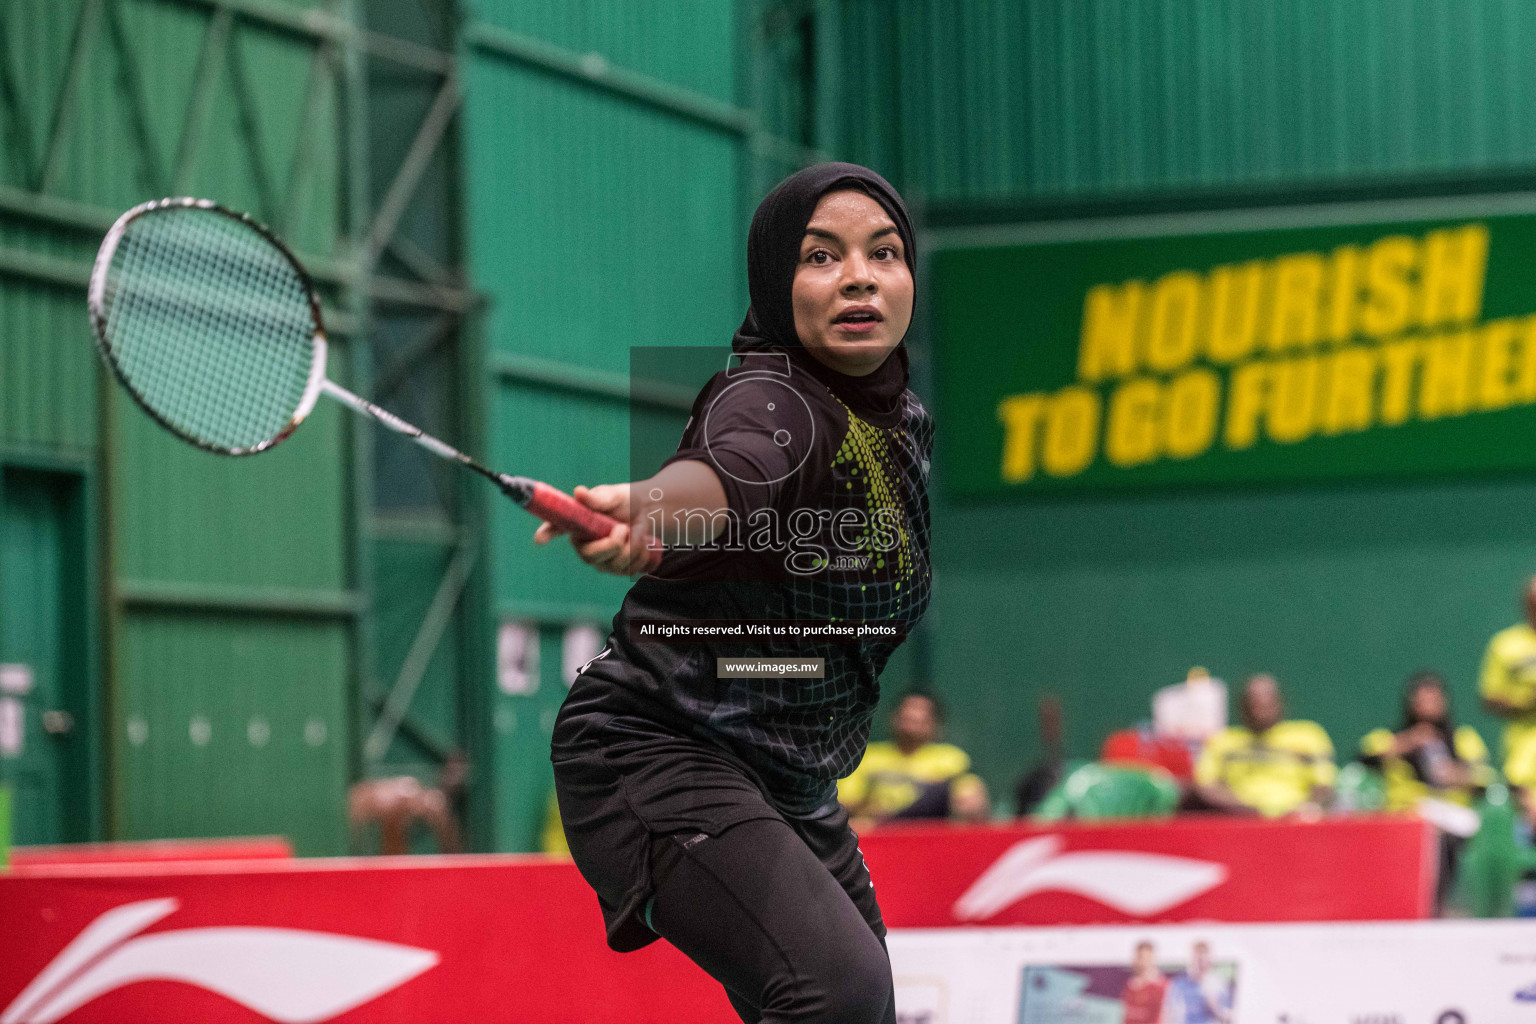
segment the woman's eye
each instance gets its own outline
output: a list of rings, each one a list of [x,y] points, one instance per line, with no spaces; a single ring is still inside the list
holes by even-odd
[[[807,262],[818,265],[823,265],[831,259],[831,255],[825,250],[813,250],[806,258]]]
[[[876,256],[881,259],[890,261],[899,259],[900,257],[894,247],[886,246],[876,251]]]

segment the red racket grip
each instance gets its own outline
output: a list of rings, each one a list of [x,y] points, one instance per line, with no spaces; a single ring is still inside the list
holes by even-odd
[[[498,481],[505,493],[520,505],[538,517],[567,532],[579,540],[594,540],[608,536],[619,521],[589,508],[563,492],[543,482],[519,477],[505,477]],[[660,562],[663,548],[659,540],[653,537],[649,541],[649,556],[642,570],[648,572],[654,570]]]

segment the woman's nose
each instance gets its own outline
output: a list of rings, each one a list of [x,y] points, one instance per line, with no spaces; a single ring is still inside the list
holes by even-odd
[[[866,290],[872,290],[877,286],[868,261],[861,256],[856,255],[843,261],[843,279],[841,283],[842,290],[846,292],[854,292]]]

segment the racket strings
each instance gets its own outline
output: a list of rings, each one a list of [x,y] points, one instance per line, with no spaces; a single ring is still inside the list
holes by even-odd
[[[147,213],[128,223],[108,268],[103,297],[103,341],[107,354],[134,395],[169,426],[203,446],[231,452],[258,449],[285,432],[309,385],[316,327],[305,281],[281,251],[250,225],[216,211],[195,207],[164,207]]]

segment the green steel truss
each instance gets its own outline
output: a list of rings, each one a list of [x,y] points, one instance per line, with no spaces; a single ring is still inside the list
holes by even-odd
[[[66,65],[54,83],[28,79],[17,66],[0,18],[0,182],[0,229],[8,221],[48,232],[61,243],[41,248],[0,238],[0,275],[80,291],[90,275],[89,251],[120,210],[66,192],[72,134],[81,130],[87,71],[96,61],[112,65],[132,152],[116,155],[133,166],[144,196],[180,194],[195,186],[193,170],[219,130],[211,116],[220,90],[234,98],[238,144],[255,194],[251,212],[285,236],[313,216],[305,180],[327,147],[340,154],[337,242],[330,251],[300,251],[300,257],[322,288],[327,325],[344,350],[350,386],[387,404],[427,392],[422,369],[446,357],[456,369],[450,386],[429,397],[461,445],[485,451],[481,392],[496,380],[612,401],[686,411],[692,396],[558,360],[481,353],[475,324],[485,304],[466,283],[454,153],[464,89],[458,68],[463,53],[506,61],[721,133],[742,147],[748,171],[741,185],[743,213],[779,174],[825,157],[814,132],[760,110],[805,109],[814,80],[809,68],[793,69],[790,82],[758,54],[794,48],[818,4],[744,2],[741,6],[744,105],[731,104],[614,64],[598,53],[581,53],[463,16],[454,0],[414,0],[427,31],[408,35],[370,29],[389,5],[366,0],[323,0],[311,9],[270,0],[81,0],[71,31]],[[125,616],[150,611],[348,623],[352,634],[353,778],[393,768],[401,757],[439,761],[454,749],[478,750],[487,710],[478,693],[491,663],[485,490],[459,478],[405,518],[376,512],[374,437],[365,424],[351,422],[347,505],[353,535],[345,590],[197,584],[115,577],[103,590],[105,643],[111,648]],[[441,541],[445,565],[396,671],[380,678],[372,542],[394,536]],[[202,19],[190,89],[175,116],[174,146],[154,130],[168,98],[151,90],[149,70],[129,31],[135,8],[170,6]],[[273,34],[307,49],[308,62],[293,139],[281,139],[257,99],[244,37]],[[460,715],[452,730],[414,715],[411,704],[441,646],[458,645]],[[422,99],[404,151],[371,137],[369,113],[382,95],[399,96],[403,85]],[[425,200],[450,209],[447,243],[412,224],[413,205]],[[536,616],[549,623],[590,618],[592,608],[549,606]],[[99,524],[109,576],[115,525]],[[112,459],[111,419],[103,416],[102,459]],[[121,658],[107,654],[109,704]],[[315,114],[330,103],[340,115],[329,123]],[[452,172],[445,179],[430,170],[444,159]],[[380,330],[392,336],[386,355],[379,354]],[[292,153],[285,166],[275,164],[276,152]],[[47,110],[45,130],[31,114]],[[40,106],[37,90],[53,90]]]

